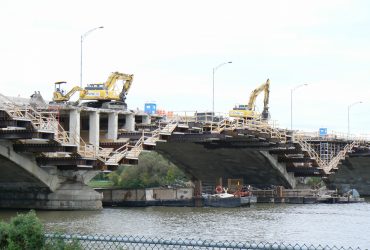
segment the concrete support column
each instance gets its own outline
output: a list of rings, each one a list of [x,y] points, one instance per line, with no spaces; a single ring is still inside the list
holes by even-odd
[[[80,144],[80,111],[76,109],[72,110],[71,110],[69,114],[69,130],[71,141],[75,144],[79,146]]]
[[[108,116],[108,128],[107,139],[112,139],[110,140],[116,141],[117,140],[118,130],[118,113],[114,113],[109,113]]]
[[[201,197],[202,191],[202,184],[201,180],[199,180],[193,179],[192,181],[194,185],[194,197]]]
[[[125,124],[123,128],[124,129],[130,132],[130,131],[134,131],[135,129],[135,118],[134,114],[127,114],[125,117]]]
[[[142,119],[142,123],[147,125],[151,124],[151,120],[149,115],[144,115]]]
[[[99,145],[100,129],[100,114],[96,111],[92,111],[94,112],[90,112],[89,117],[89,143],[93,145],[98,149]]]

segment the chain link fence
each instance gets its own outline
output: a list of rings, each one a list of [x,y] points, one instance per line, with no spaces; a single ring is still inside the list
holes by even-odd
[[[52,234],[45,234],[46,244],[51,249],[69,249],[73,250],[82,249],[87,249],[91,250],[100,249],[115,249],[119,250],[134,249],[205,249],[223,249],[227,250],[232,249],[274,250],[353,250],[358,250],[361,248],[346,248],[342,247],[318,245],[318,246],[302,244],[304,245],[294,244],[272,243],[240,242],[230,241],[222,241],[187,239],[171,239],[155,238],[140,236],[120,236],[98,235],[84,235]]]

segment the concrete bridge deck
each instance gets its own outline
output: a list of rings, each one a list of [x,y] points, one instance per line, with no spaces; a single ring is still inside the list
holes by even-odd
[[[159,122],[142,112],[122,111],[71,106],[51,107],[38,110],[27,105],[20,105],[3,98],[0,110],[0,170],[4,173],[0,178],[0,193],[1,207],[19,207],[49,209],[99,209],[101,205],[101,196],[85,184],[101,170],[113,170],[121,163],[137,164],[141,150],[156,150],[178,165],[198,184],[202,183],[204,187],[213,187],[219,184],[227,185],[232,180],[259,186],[280,185],[287,187],[295,187],[298,177],[316,176],[325,178],[331,185],[335,185],[334,173],[355,165],[363,166],[368,159],[366,154],[356,158],[351,156],[351,152],[361,148],[368,151],[367,142],[356,140],[346,140],[335,138],[319,138],[307,137],[274,127],[270,124],[258,120],[244,121],[221,119],[217,122],[210,122],[190,117],[178,117]],[[368,180],[361,179],[367,188]],[[351,187],[355,186],[357,181],[352,181]],[[345,181],[339,183],[343,188]]]

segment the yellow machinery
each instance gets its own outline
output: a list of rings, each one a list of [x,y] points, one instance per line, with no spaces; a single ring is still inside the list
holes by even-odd
[[[111,108],[115,108],[126,109],[127,107],[125,102],[127,94],[131,86],[133,79],[133,74],[125,74],[117,72],[112,72],[105,83],[92,84],[88,84],[85,88],[83,92],[80,92],[80,101],[96,101],[94,102],[88,102],[87,105],[89,106]],[[121,80],[125,81],[121,90],[118,86],[117,81]]]
[[[268,103],[269,101],[269,90],[270,82],[268,78],[266,82],[254,90],[252,92],[249,99],[248,105],[241,105],[234,107],[232,111],[231,109],[229,112],[229,116],[232,117],[247,119],[259,118],[260,117],[265,120],[269,119]],[[255,112],[255,103],[256,99],[258,96],[263,90],[264,92],[264,106],[262,114]]]
[[[72,96],[78,91],[80,91],[80,94],[86,93],[84,89],[77,86],[74,87],[67,93],[66,94],[61,85],[67,83],[64,81],[60,81],[62,82],[55,82],[55,89],[53,93],[53,102],[57,103],[61,103],[69,101]]]

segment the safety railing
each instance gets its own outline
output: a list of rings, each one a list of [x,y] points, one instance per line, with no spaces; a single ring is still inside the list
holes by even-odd
[[[306,151],[309,154],[310,158],[314,159],[319,167],[319,168],[323,170],[325,174],[330,174],[330,172],[334,169],[336,169],[341,160],[345,159],[345,157],[353,148],[353,147],[361,145],[359,141],[353,141],[349,143],[341,150],[327,162],[321,159],[320,155],[316,152],[309,142],[311,140],[307,140],[307,137],[302,136],[302,138],[299,134],[294,136],[295,142],[297,142],[301,147],[302,151]]]
[[[301,137],[297,135],[294,136],[295,142],[297,142],[300,146],[302,151],[304,151],[308,153],[309,157],[315,161],[319,167],[319,168],[324,170],[327,169],[327,163],[321,159],[321,158],[319,155],[310,144],[310,143],[307,142],[304,137]]]
[[[211,133],[220,133],[224,131],[224,130],[228,128],[233,127],[234,124],[230,123],[230,120],[228,119],[224,119],[219,122],[215,124],[217,125],[215,127],[211,126]]]
[[[370,142],[370,135],[366,134],[362,134],[358,135],[339,132],[335,131],[331,131],[330,133],[324,135],[320,135],[320,133],[318,132],[294,131],[294,135],[299,137],[302,138],[307,141],[318,140],[336,140],[351,141],[364,142],[362,143]]]
[[[140,154],[143,150],[143,145],[145,140],[145,136],[143,135],[136,143],[132,148],[131,150],[127,151],[126,155],[126,159],[133,159],[137,160]]]
[[[112,149],[114,148],[105,148],[99,147],[98,155],[98,159],[104,163],[106,165],[118,165],[119,163],[127,154],[129,146],[129,143],[127,143],[123,145],[115,150]]]
[[[5,111],[14,119],[25,119],[29,120],[35,129],[41,131],[49,131],[54,133],[54,140],[60,144],[78,145],[78,152],[82,157],[96,158],[96,150],[95,146],[85,143],[83,139],[79,137],[73,136],[68,132],[64,130],[64,129],[56,118],[57,112],[42,112],[35,109],[29,105],[20,105],[13,102],[8,98],[0,93],[0,109]]]
[[[167,121],[175,121],[179,123],[179,124],[198,123],[196,122],[210,123],[215,122],[215,120],[219,121],[224,119],[225,117],[229,117],[227,113],[220,112],[216,112],[212,115],[212,111],[170,111],[171,115],[166,115],[165,117]]]
[[[283,243],[279,242],[272,243],[249,241],[222,241],[198,239],[167,239],[154,237],[136,236],[132,236],[126,235],[122,236],[100,235],[85,235],[53,234],[45,234],[45,245],[49,247],[58,247],[58,249],[140,249],[229,249],[272,250],[270,249],[279,250],[343,250],[347,249],[354,250],[359,250],[359,247],[341,247],[324,245],[300,244]]]
[[[252,131],[254,131],[258,134],[263,134],[267,135],[268,138],[274,139],[278,139],[279,142],[284,143],[287,141],[287,136],[286,131],[279,130],[276,126],[274,122],[270,123],[266,121],[259,118],[249,119],[234,119],[230,121],[230,117],[228,122],[227,122],[229,130],[230,129],[244,129]]]
[[[278,128],[277,127],[275,122],[268,122],[263,120],[259,117],[252,119],[243,119],[233,118],[229,117],[227,113],[219,113],[212,115],[212,112],[182,111],[184,112],[173,112],[173,115],[170,117],[166,117],[167,122],[176,122],[179,126],[184,124],[186,125],[190,122],[195,122],[204,123],[203,127],[208,127],[212,133],[221,133],[226,130],[243,129],[253,130],[259,133],[263,134],[267,134],[269,138],[278,139],[279,142],[285,143],[287,140],[287,135],[286,131]],[[151,140],[153,139],[149,139],[148,142]],[[214,121],[216,119],[219,121]]]
[[[53,127],[51,123],[52,119],[49,117],[41,115],[38,111],[34,110],[30,105],[18,105],[12,102],[4,96],[0,94],[0,109],[1,109],[8,113],[8,115],[14,119],[22,119],[29,120],[36,130],[47,130],[52,131]]]
[[[76,138],[77,140],[79,139],[80,143],[78,149],[78,154],[86,158],[97,158],[97,151],[95,146],[91,144],[87,144],[80,136],[80,138]]]
[[[163,128],[162,129],[161,124],[159,124],[159,128],[153,131],[152,130],[152,135],[149,137],[144,137],[144,134],[143,137],[143,144],[148,145],[155,146],[157,141],[160,140],[160,135],[162,134],[167,135],[171,135],[176,128],[178,126],[179,122],[175,120],[169,120]]]
[[[326,173],[330,173],[333,169],[336,169],[341,160],[344,160],[346,155],[355,147],[359,145],[359,142],[355,141],[351,142],[353,143],[348,144],[343,148],[345,149],[340,150],[337,155],[333,157],[329,163],[327,165],[324,170]]]
[[[162,128],[161,127],[159,124],[159,134],[164,134],[168,135],[172,134],[172,133],[176,128],[179,122],[180,121],[174,120],[169,120],[166,125]]]
[[[152,130],[151,136],[144,139],[144,144],[148,145],[155,146],[157,141],[159,140],[160,136],[160,130],[159,128],[157,129],[153,131]]]

